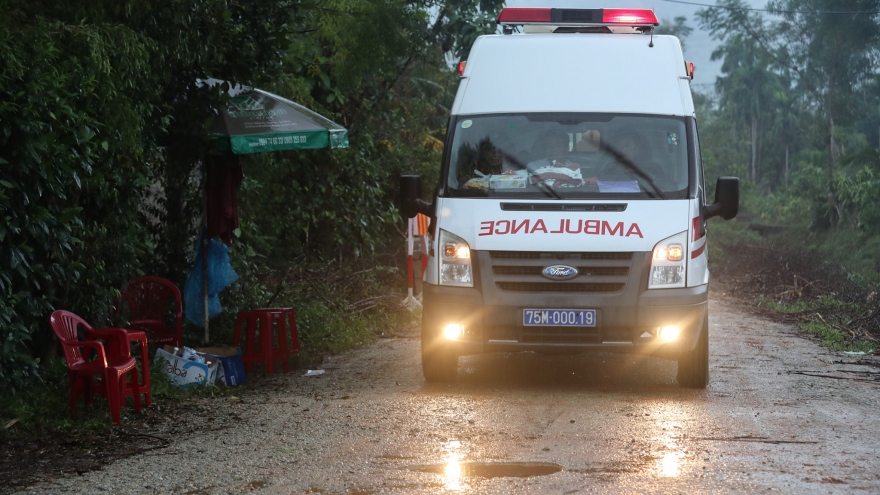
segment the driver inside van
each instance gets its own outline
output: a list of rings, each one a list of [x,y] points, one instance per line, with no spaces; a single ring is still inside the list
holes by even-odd
[[[604,174],[632,176],[634,172],[633,167],[646,174],[653,176],[661,172],[657,164],[651,161],[649,147],[641,135],[633,132],[627,132],[618,136],[607,148],[608,159],[604,166]]]

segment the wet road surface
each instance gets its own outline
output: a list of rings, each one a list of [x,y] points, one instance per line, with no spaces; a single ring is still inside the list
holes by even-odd
[[[75,492],[97,484],[113,486],[113,479],[136,477],[131,491],[177,493],[387,493],[880,493],[880,388],[878,359],[833,353],[801,337],[796,329],[762,319],[713,292],[710,304],[710,386],[703,391],[678,388],[674,362],[622,355],[549,356],[533,354],[497,354],[461,358],[458,381],[445,387],[423,383],[416,334],[383,340],[369,348],[325,361],[323,376],[281,375],[223,405],[236,420],[229,427],[206,431],[157,453],[122,460],[100,471],[35,487],[37,492]],[[180,459],[209,454],[212,467],[169,476]]]

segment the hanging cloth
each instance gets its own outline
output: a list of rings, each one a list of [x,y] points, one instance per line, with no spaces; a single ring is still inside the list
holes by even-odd
[[[209,239],[219,237],[226,245],[231,245],[235,236],[234,232],[239,226],[239,214],[237,200],[237,190],[242,180],[243,176],[239,157],[235,155],[221,155],[210,157],[207,162],[206,193],[206,204],[207,235]]]

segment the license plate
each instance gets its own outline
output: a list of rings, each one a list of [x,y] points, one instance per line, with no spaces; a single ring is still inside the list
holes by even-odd
[[[590,309],[523,309],[523,326],[560,326],[591,327],[596,326],[596,310]]]

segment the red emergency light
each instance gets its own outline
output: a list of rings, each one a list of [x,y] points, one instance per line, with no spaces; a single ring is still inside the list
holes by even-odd
[[[695,68],[695,64],[692,62],[687,61],[685,62],[687,74],[691,80],[694,78]]]
[[[516,25],[529,24],[574,25],[610,25],[633,26],[658,26],[659,22],[653,11],[648,9],[622,9],[618,8],[600,9],[530,8],[503,8],[496,19],[497,24],[512,24]]]
[[[659,23],[653,11],[646,9],[603,9],[603,23],[610,24],[637,25],[649,25],[658,26]]]
[[[551,22],[551,8],[503,8],[495,21],[500,24],[505,23],[547,23]]]
[[[458,64],[458,72],[460,76],[462,76],[466,66],[466,61],[460,61]]]

